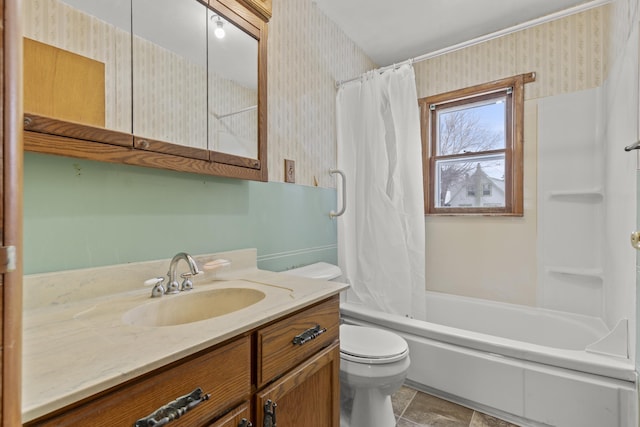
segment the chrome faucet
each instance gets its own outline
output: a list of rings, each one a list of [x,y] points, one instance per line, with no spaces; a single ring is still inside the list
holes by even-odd
[[[194,259],[189,254],[182,252],[181,252],[172,257],[167,275],[170,279],[165,292],[167,294],[175,294],[182,290],[190,290],[193,288],[193,284],[190,278],[200,273],[201,273]],[[177,277],[177,271],[176,267],[180,260],[185,260],[189,267],[190,271],[181,275],[183,279],[181,286],[178,284]]]

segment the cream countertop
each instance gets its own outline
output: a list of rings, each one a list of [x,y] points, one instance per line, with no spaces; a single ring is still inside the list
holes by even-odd
[[[145,327],[126,324],[122,319],[125,313],[136,306],[178,298],[183,294],[150,299],[151,289],[141,284],[150,277],[161,276],[166,272],[170,260],[165,260],[28,276],[25,277],[25,302],[23,340],[23,422],[29,421],[226,340],[347,289],[345,284],[296,277],[257,269],[255,250],[243,250],[194,257],[200,266],[211,260],[221,258],[231,260],[231,266],[195,277],[193,294],[217,288],[241,287],[257,289],[265,293],[265,298],[255,304],[224,316],[182,325],[158,327]],[[181,263],[180,272],[187,268]]]

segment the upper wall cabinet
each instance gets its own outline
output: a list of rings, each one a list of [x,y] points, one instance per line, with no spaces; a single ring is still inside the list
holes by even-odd
[[[267,19],[256,6],[240,0],[78,0],[25,0],[25,150],[103,161],[263,181],[267,181],[266,116],[266,53]]]

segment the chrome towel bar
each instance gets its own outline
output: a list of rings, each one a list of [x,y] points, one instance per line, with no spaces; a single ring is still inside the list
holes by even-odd
[[[338,169],[330,169],[328,173],[332,175],[338,173],[342,178],[342,208],[338,212],[332,211],[328,214],[332,218],[340,216],[344,214],[346,207],[346,180],[345,173]]]

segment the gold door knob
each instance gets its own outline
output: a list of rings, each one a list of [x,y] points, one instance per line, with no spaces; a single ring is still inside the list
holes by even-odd
[[[638,231],[634,231],[636,232],[631,233],[631,239],[630,237],[631,243],[631,245],[636,249],[640,250],[640,232]]]

